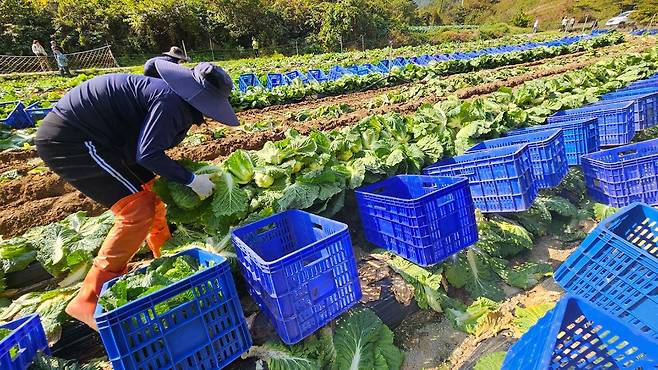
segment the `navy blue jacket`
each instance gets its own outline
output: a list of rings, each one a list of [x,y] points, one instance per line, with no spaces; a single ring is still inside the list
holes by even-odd
[[[92,139],[107,147],[121,152],[130,163],[136,163],[169,180],[189,185],[193,178],[193,174],[164,154],[166,150],[179,144],[184,138],[192,125],[203,122],[203,115],[175,93],[164,80],[137,75],[125,74],[108,74],[96,77],[74,88],[58,101],[52,111],[69,124],[79,129]]]
[[[144,65],[144,75],[149,77],[160,78],[160,76],[156,68],[155,63],[156,60],[162,60],[177,64],[179,63],[179,59],[173,57],[168,55],[162,54],[162,55],[154,57],[146,61]]]

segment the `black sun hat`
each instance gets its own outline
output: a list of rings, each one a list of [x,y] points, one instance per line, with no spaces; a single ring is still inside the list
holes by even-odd
[[[191,61],[191,58],[187,57],[183,51],[183,50],[176,46],[172,46],[168,52],[164,52],[161,54],[170,56],[176,58],[176,59],[188,62]]]
[[[203,62],[191,69],[167,61],[157,60],[155,66],[162,79],[169,85],[174,92],[206,116],[226,125],[233,126],[239,126],[238,119],[230,103],[229,99],[233,86],[233,82],[229,75],[221,68],[211,63]]]

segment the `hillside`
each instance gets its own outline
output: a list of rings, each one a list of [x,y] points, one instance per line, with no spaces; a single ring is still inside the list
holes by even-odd
[[[438,13],[444,23],[462,22],[475,24],[504,22],[510,23],[514,16],[523,12],[533,19],[539,18],[541,27],[558,28],[563,16],[574,17],[580,22],[587,20],[598,19],[603,22],[624,10],[636,10],[634,17],[638,22],[648,24],[652,16],[658,12],[658,0],[554,0],[550,1],[542,0],[464,0],[464,9],[461,9],[462,0],[430,0],[422,11]]]

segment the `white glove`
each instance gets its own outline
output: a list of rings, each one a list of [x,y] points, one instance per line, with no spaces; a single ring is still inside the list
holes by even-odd
[[[199,175],[195,175],[192,181],[186,186],[190,187],[201,199],[207,198],[212,194],[215,184],[210,180],[211,174],[201,174]]]

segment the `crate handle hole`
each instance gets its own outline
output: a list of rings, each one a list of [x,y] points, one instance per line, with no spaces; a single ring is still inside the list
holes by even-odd
[[[257,229],[256,233],[257,235],[261,235],[275,228],[276,228],[276,224],[272,223],[261,227]]]
[[[385,189],[384,187],[380,187],[375,189],[371,192],[378,194],[384,193]]]
[[[302,259],[302,262],[305,267],[313,264],[316,263],[325,258],[326,255],[328,255],[326,248],[325,250],[319,251],[314,253],[307,256]]]
[[[429,188],[433,188],[437,187],[435,183],[425,182],[423,184],[422,182],[422,187]]]
[[[619,155],[620,157],[633,154],[637,154],[637,150],[625,150],[627,151],[620,152]]]

